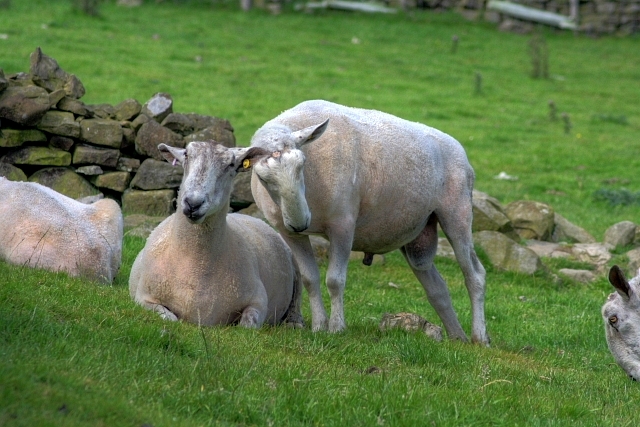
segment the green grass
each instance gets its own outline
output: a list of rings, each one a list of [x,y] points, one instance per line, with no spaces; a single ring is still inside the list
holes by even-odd
[[[388,255],[386,265],[350,265],[345,301],[348,331],[337,335],[285,329],[198,328],[194,325],[167,323],[132,303],[127,288],[129,268],[144,241],[126,238],[123,267],[113,287],[101,287],[65,276],[0,265],[0,425],[198,426],[203,425],[545,425],[637,425],[640,419],[634,406],[640,391],[615,364],[606,347],[599,310],[611,288],[603,278],[591,285],[557,284],[544,275],[525,276],[489,270],[486,311],[493,346],[487,349],[453,342],[435,343],[418,334],[378,332],[377,323],[384,312],[411,311],[437,321],[423,291],[397,252]],[[159,91],[171,93],[176,112],[195,112],[230,119],[240,145],[247,145],[255,129],[282,111],[305,99],[322,98],[357,107],[378,109],[439,128],[461,140],[477,173],[476,187],[506,203],[520,199],[541,200],[600,239],[608,226],[625,219],[640,223],[637,204],[612,206],[607,199],[593,197],[599,189],[610,195],[639,193],[640,53],[637,37],[591,39],[565,32],[543,31],[550,54],[550,79],[532,79],[528,43],[530,36],[500,33],[490,24],[467,22],[455,14],[414,12],[387,16],[324,11],[311,15],[288,10],[276,17],[259,10],[240,13],[235,2],[148,2],[140,8],[115,7],[114,1],[101,3],[99,18],[73,12],[70,0],[20,0],[0,12],[0,64],[5,73],[28,71],[30,53],[38,46],[85,83],[85,103],[117,103],[129,97],[143,102]],[[469,302],[459,269],[453,261],[436,260],[450,287],[454,303],[466,331],[470,328]],[[520,178],[516,181],[493,180],[501,170]],[[558,121],[549,120],[549,99],[557,105]],[[570,114],[571,132],[566,135],[560,113]],[[481,73],[483,85],[479,95],[475,89],[475,73]],[[456,54],[451,53],[452,35],[460,37]],[[567,262],[554,262],[551,269],[562,268]]]

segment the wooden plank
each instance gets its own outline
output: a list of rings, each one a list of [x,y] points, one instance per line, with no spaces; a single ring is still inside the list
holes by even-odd
[[[487,4],[487,8],[519,19],[537,22],[557,27],[563,29],[568,29],[573,30],[577,29],[576,23],[566,16],[547,11],[543,11],[507,1],[491,0]]]
[[[327,1],[315,2],[310,2],[306,3],[305,8],[312,9],[325,8],[345,10],[366,12],[397,13],[396,9],[387,7],[379,4],[363,2],[342,0],[325,0]]]

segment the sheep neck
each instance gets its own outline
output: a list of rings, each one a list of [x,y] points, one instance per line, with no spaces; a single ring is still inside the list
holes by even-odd
[[[176,212],[176,223],[177,227],[173,228],[178,238],[174,241],[183,242],[192,251],[194,247],[207,248],[213,248],[220,247],[220,242],[225,239],[227,228],[227,216],[228,207],[206,217],[202,223],[197,224],[191,223],[182,212]]]

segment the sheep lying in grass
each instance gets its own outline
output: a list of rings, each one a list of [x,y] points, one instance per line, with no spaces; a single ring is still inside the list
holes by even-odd
[[[378,111],[351,108],[324,101],[316,100],[302,103],[269,121],[254,134],[250,145],[264,148],[273,154],[255,165],[252,180],[252,191],[258,205],[270,223],[280,231],[294,253],[310,298],[313,330],[339,331],[345,328],[343,299],[349,255],[352,249],[365,252],[365,264],[370,263],[373,254],[388,252],[399,248],[426,291],[428,299],[440,317],[450,338],[467,340],[455,313],[447,286],[433,264],[438,240],[437,227],[439,223],[452,244],[470,296],[472,312],[472,341],[488,344],[484,313],[485,271],[475,253],[472,240],[472,192],[474,173],[462,146],[449,135],[421,124],[407,121]],[[326,282],[331,298],[331,318],[327,320],[319,286],[320,277],[308,235],[321,234],[330,241],[329,260]]]
[[[284,320],[297,326],[303,322],[298,307],[294,305],[300,298],[293,295],[300,290],[300,277],[291,252],[281,237],[264,222],[246,215],[228,213],[233,181],[238,172],[250,169],[255,158],[266,155],[261,149],[232,149],[210,142],[191,142],[185,150],[161,144],[157,146],[167,161],[180,164],[185,168],[178,199],[178,211],[162,222],[150,235],[144,248],[137,257],[133,265],[130,278],[130,294],[135,301],[146,308],[158,312],[164,319],[173,320],[181,319],[201,325],[232,324],[238,323],[246,327],[260,327],[264,322],[275,324]]]
[[[602,314],[605,325],[605,333],[608,346],[618,365],[634,380],[640,380],[640,273],[628,282],[619,266],[613,266],[609,273],[609,280],[617,292],[610,294],[602,309]]]
[[[120,268],[123,234],[123,219],[119,205],[113,200],[103,199],[91,204],[81,203],[40,184],[29,182],[12,182],[0,176],[0,258],[8,263],[56,271],[64,271],[73,276],[79,276],[105,283],[111,283]]]

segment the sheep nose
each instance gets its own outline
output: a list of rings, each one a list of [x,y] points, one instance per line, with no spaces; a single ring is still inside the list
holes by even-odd
[[[185,197],[184,199],[183,212],[186,217],[192,218],[195,212],[197,212],[204,202],[204,198],[198,197]]]

